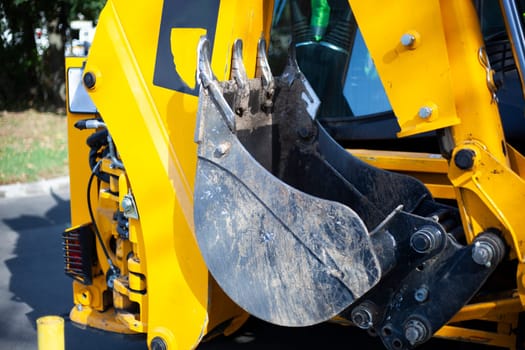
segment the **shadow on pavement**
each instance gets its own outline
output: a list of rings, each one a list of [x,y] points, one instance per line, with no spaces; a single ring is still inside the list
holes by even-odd
[[[61,241],[61,232],[66,228],[69,215],[69,201],[63,199],[54,193],[52,196],[56,204],[46,212],[43,216],[24,214],[12,219],[5,219],[4,223],[19,235],[13,254],[16,256],[6,261],[6,265],[11,273],[11,278],[9,283],[10,291],[14,294],[13,301],[24,302],[33,309],[27,316],[36,329],[36,319],[42,315],[55,314],[67,317],[69,311],[65,306],[67,301],[71,301],[70,282],[63,272]]]

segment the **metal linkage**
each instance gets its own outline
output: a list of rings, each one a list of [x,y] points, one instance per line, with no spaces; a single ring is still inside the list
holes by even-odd
[[[250,90],[246,71],[243,60],[242,51],[243,47],[242,40],[238,39],[233,44],[232,56],[231,75],[237,86],[235,90],[234,103],[233,102],[235,112],[238,116],[242,117],[248,108],[249,96]]]
[[[486,232],[479,235],[473,243],[465,246],[458,244],[452,239],[448,239],[445,249],[438,255],[418,266],[404,277],[400,278],[399,272],[393,271],[390,277],[386,279],[375,288],[379,292],[371,292],[364,301],[350,312],[351,320],[362,329],[373,329],[379,336],[387,348],[392,350],[411,349],[425,342],[460,310],[475,294],[501,261],[505,253],[505,246],[503,241],[496,233]],[[427,244],[431,239],[427,230],[420,230],[413,234]],[[425,254],[422,249],[418,249],[420,254]],[[365,317],[373,313],[375,317]],[[372,310],[368,305],[375,305]]]

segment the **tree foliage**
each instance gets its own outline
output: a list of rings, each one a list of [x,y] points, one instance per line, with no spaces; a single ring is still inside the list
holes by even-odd
[[[85,19],[96,20],[106,0],[0,0],[0,61],[2,65],[0,72],[0,109],[14,109],[31,107],[42,108],[54,108],[63,106],[64,66],[64,48],[69,35],[69,23],[82,15]],[[35,37],[36,28],[41,28],[49,40],[49,45],[46,49],[37,48]]]

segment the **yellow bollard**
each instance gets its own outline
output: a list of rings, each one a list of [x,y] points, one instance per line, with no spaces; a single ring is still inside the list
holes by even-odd
[[[38,346],[38,350],[65,350],[64,331],[64,318],[57,316],[44,316],[37,319],[37,328]]]

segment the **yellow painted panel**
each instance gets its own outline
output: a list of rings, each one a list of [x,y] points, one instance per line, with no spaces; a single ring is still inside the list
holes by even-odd
[[[396,1],[380,0],[349,0],[365,41],[379,73],[380,77],[401,129],[397,136],[408,136],[458,124],[449,63],[445,38],[441,16],[440,2],[436,0],[400,0]],[[415,39],[412,45],[404,46],[401,42],[404,35],[411,35]],[[431,115],[426,118],[420,118],[419,113],[424,106],[432,109]]]
[[[142,311],[142,321],[147,324],[148,340],[160,335],[172,348],[192,348],[199,342],[207,322],[207,293],[208,273],[193,236],[192,204],[192,191],[187,179],[194,171],[186,174],[179,155],[193,148],[175,149],[171,141],[166,121],[169,117],[188,118],[187,114],[176,109],[168,110],[166,100],[171,96],[179,93],[153,86],[153,76],[159,32],[159,26],[163,1],[157,0],[145,3],[139,2],[132,6],[126,1],[109,1],[101,16],[86,68],[97,76],[97,82],[91,96],[109,128],[125,166],[139,213],[143,235],[138,239],[141,261],[146,267],[147,300]],[[184,131],[188,135],[184,141],[192,145],[193,123],[188,122]],[[195,155],[188,154],[186,159]]]
[[[387,170],[402,173],[413,177],[423,182],[434,198],[449,199],[455,199],[456,195],[455,191],[447,176],[448,168],[448,161],[441,156],[437,154],[410,152],[374,150],[354,149],[348,149],[349,152],[363,161],[373,166]]]
[[[85,141],[92,131],[90,130],[78,130],[73,126],[78,120],[93,118],[94,114],[75,114],[70,112],[69,108],[66,108],[67,116],[68,144],[68,157],[70,184],[71,225],[74,226],[85,224],[91,221],[88,211],[86,199],[87,184],[91,171],[88,164],[88,160],[89,148],[85,146]],[[86,60],[86,57],[67,57],[65,62],[66,74],[66,88],[68,88],[68,69],[73,68],[81,68]],[[65,97],[69,100],[69,90]],[[69,101],[66,101],[66,106],[69,106]]]
[[[181,76],[184,82],[189,88],[194,89],[196,84],[197,53],[197,49],[187,49],[189,48],[196,48],[199,41],[200,37],[206,34],[206,30],[202,28],[172,28],[170,37],[171,49],[175,66],[178,72]]]
[[[485,345],[497,346],[514,350],[516,341],[516,334],[502,334],[494,332],[464,328],[460,327],[446,325],[436,332],[434,336],[447,339],[477,343]]]
[[[438,154],[410,152],[394,151],[373,150],[357,149],[349,149],[348,151],[353,155],[372,165],[383,169],[397,171],[405,171],[426,172],[447,174],[448,170],[448,161]]]
[[[208,330],[208,323],[242,315],[236,305],[226,304],[232,311],[222,310],[215,315],[207,315],[215,310],[210,308],[208,273],[193,234],[193,184],[196,170],[197,148],[193,140],[198,100],[196,96],[154,85],[153,81],[163,4],[162,0],[134,3],[133,7],[125,0],[114,0],[108,2],[101,16],[86,68],[96,76],[96,84],[90,94],[109,129],[123,161],[140,217],[141,234],[136,235],[140,265],[145,267],[147,298],[141,305],[141,321],[147,326],[148,342],[155,337],[162,337],[171,348],[194,348]],[[258,39],[269,32],[271,1],[221,1],[218,16],[212,58],[212,65],[219,79],[229,79],[232,42],[239,37],[245,42],[244,55],[248,75],[254,75]],[[206,31],[202,28],[170,28],[169,51],[177,67],[176,71],[189,88],[195,83],[196,54],[198,37]],[[222,296],[213,300],[219,303],[228,301]]]
[[[220,6],[215,41],[213,47],[212,64],[212,68],[218,80],[227,80],[230,78],[231,60],[231,54],[233,43],[237,38],[243,40],[243,57],[244,63],[248,77],[253,77],[255,73],[258,39],[265,33],[269,33],[268,22],[266,19],[269,14],[265,11],[274,1],[253,1],[232,0],[228,1],[222,1]]]

